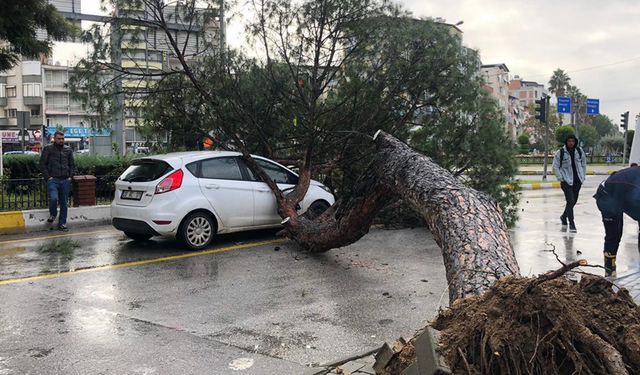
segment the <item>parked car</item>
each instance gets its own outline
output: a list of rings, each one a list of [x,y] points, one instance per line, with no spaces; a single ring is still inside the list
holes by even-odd
[[[266,184],[253,174],[237,152],[219,151],[201,151],[176,153],[152,156],[134,160],[132,164],[117,180],[115,186],[115,197],[111,207],[112,224],[133,240],[146,240],[156,235],[177,237],[193,250],[207,247],[217,233],[226,233],[281,226],[281,219],[278,214],[275,196]],[[309,210],[311,215],[318,215],[334,203],[335,199],[326,186],[312,180],[306,195],[299,205],[299,213]],[[286,167],[266,158],[254,156],[256,161],[283,191],[290,190],[298,183],[298,176]]]
[[[3,155],[16,155],[20,154],[29,155],[39,155],[39,152],[31,151],[32,150],[28,150],[26,151],[8,151],[3,153]]]

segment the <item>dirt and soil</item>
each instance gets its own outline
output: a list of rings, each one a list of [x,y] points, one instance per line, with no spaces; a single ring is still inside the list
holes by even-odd
[[[432,325],[436,329],[441,331],[440,351],[455,374],[640,374],[640,308],[624,289],[619,290],[604,278],[585,274],[579,282],[562,277],[549,279],[508,277],[500,279],[489,291],[480,296],[457,300],[450,309],[443,311]],[[387,374],[400,374],[405,367],[415,360],[415,350],[411,341],[387,369]]]

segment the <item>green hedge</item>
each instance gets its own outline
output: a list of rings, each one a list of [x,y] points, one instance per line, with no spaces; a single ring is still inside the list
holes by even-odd
[[[115,176],[119,176],[130,164],[133,158],[129,157],[119,157],[96,155],[74,155],[76,166],[76,175]],[[5,179],[20,179],[37,178],[41,177],[39,165],[39,155],[7,155],[3,158]]]

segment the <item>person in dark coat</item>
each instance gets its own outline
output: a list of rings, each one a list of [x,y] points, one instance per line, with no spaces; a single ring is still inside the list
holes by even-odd
[[[58,222],[58,229],[64,231],[68,231],[67,224],[68,199],[71,188],[71,179],[75,170],[75,165],[73,153],[70,147],[64,145],[64,133],[59,131],[54,133],[54,143],[44,148],[40,160],[40,168],[47,185],[48,196],[49,200],[49,211],[50,215],[47,222],[51,224],[55,221],[57,214],[57,207],[59,202],[60,208],[60,214]]]
[[[630,167],[619,171],[612,175],[606,180],[600,184],[594,197],[601,214],[605,230],[604,249],[605,276],[616,277],[616,258],[623,231],[623,214],[626,214],[636,221],[640,221],[640,168],[636,167]]]

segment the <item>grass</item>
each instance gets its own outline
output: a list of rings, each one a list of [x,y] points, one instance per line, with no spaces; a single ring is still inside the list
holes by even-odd
[[[37,251],[44,254],[58,254],[67,260],[71,260],[73,258],[75,249],[80,247],[80,244],[70,239],[64,239],[60,240],[54,240],[46,243],[40,246]]]

